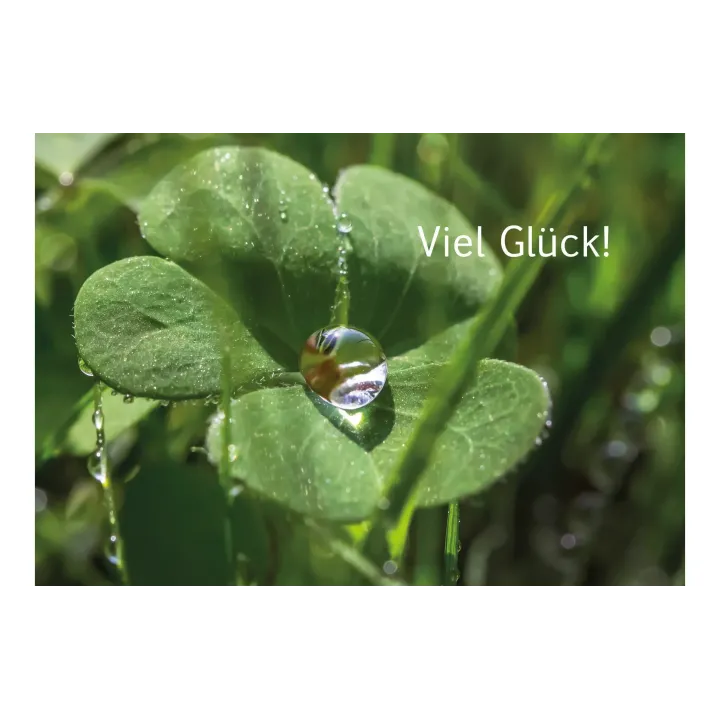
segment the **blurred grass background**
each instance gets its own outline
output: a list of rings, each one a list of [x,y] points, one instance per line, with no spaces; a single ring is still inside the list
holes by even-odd
[[[684,584],[684,135],[612,135],[600,173],[575,214],[575,226],[610,227],[609,258],[550,258],[516,316],[517,342],[509,358],[534,369],[548,381],[553,400],[553,426],[544,442],[520,467],[486,493],[460,503],[460,584]],[[154,253],[140,235],[135,214],[139,202],[170,168],[209,146],[236,144],[268,147],[301,162],[332,187],[337,173],[349,165],[370,162],[412,177],[455,203],[474,225],[483,225],[483,238],[506,263],[498,244],[502,229],[509,224],[525,225],[577,163],[586,135],[102,135],[36,135],[36,299],[35,322],[36,386],[36,584],[104,584],[118,581],[104,557],[102,495],[84,465],[95,435],[92,426],[63,430],[93,382],[79,371],[72,333],[72,305],[81,284],[97,269],[122,257]],[[198,451],[210,408],[196,402],[169,407],[139,401],[116,409],[137,421],[112,441],[110,452],[117,479],[123,481],[121,520],[132,581],[139,584],[221,584],[229,580],[222,558],[223,501],[212,470]],[[352,571],[282,509],[253,498],[240,496],[232,507],[239,576],[247,583],[324,584],[355,582]],[[413,523],[406,582],[438,584],[442,576],[445,508],[419,511]]]

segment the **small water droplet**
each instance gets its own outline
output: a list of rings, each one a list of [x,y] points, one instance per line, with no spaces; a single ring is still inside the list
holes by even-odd
[[[300,370],[309,387],[322,398],[336,407],[346,410],[358,409],[370,403],[380,394],[387,380],[387,360],[378,342],[366,333],[356,328],[339,325],[319,330],[308,338],[300,356]]]
[[[102,483],[104,479],[103,464],[103,452],[101,448],[98,448],[88,457],[87,466],[88,471],[93,478]]]
[[[285,212],[284,210],[280,212],[280,218],[282,222],[287,222],[288,217],[287,212]]]
[[[100,408],[96,408],[94,412],[92,417],[94,425],[97,431],[103,430],[104,422],[104,416],[103,412]]]
[[[398,566],[393,560],[387,560],[383,565],[383,572],[388,575],[395,574],[398,570]]]
[[[170,401],[166,400],[161,400],[160,403],[160,405],[164,407],[168,407],[170,405]]]
[[[78,356],[78,365],[81,372],[87,376],[92,377],[94,376],[92,371],[82,358]]]
[[[352,230],[352,223],[347,214],[343,213],[338,219],[337,226],[337,230],[342,234],[349,234]]]
[[[123,398],[123,402],[127,404],[134,402],[134,398],[135,397],[130,394],[125,394]]]

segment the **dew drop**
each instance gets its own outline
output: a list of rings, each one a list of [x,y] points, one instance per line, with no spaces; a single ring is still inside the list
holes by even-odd
[[[104,479],[103,456],[103,450],[98,447],[88,458],[87,465],[88,471],[95,480],[102,483]]]
[[[344,235],[350,233],[352,230],[352,223],[346,213],[342,213],[338,219],[337,226],[338,232]]]
[[[125,394],[123,398],[123,402],[127,404],[131,403],[134,401],[134,397],[130,394]]]
[[[288,216],[287,212],[283,210],[280,213],[280,220],[283,222],[287,222]]]
[[[93,377],[94,375],[92,371],[82,358],[78,356],[78,364],[80,371],[84,374],[89,377]]]
[[[340,325],[320,329],[309,337],[302,351],[300,359],[300,370],[309,387],[322,398],[336,407],[347,410],[358,409],[371,403],[381,392],[387,380],[387,360],[378,342],[366,333],[358,329]]]
[[[94,412],[92,417],[94,426],[97,431],[102,431],[104,426],[104,416],[103,411],[98,407]]]

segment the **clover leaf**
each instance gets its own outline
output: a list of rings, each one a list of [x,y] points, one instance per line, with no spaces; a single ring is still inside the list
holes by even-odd
[[[382,499],[384,476],[407,439],[430,386],[464,328],[465,321],[493,297],[502,279],[499,263],[491,253],[462,258],[437,250],[428,258],[418,233],[419,225],[431,236],[438,225],[442,236],[473,235],[474,230],[456,208],[413,181],[380,168],[357,166],[343,172],[332,194],[309,170],[285,157],[263,149],[230,147],[207,150],[170,172],[145,199],[139,214],[141,230],[160,257],[131,258],[109,265],[88,278],[75,303],[75,330],[78,352],[97,377],[122,392],[154,398],[181,399],[220,394],[225,366],[240,397],[231,403],[232,474],[262,494],[306,515],[348,522],[369,516]],[[532,447],[545,422],[549,401],[543,382],[531,370],[495,359],[479,363],[474,381],[442,435],[430,470],[425,474],[419,503],[430,506],[476,492],[507,472]],[[338,280],[338,246],[349,241],[347,277],[350,290],[349,322],[377,336],[389,358],[389,381],[379,398],[363,411],[348,414],[325,403],[303,386],[273,387],[278,374],[297,373],[299,352],[308,335],[328,323]],[[217,421],[211,424],[207,440],[211,459],[219,459],[222,434]],[[338,217],[344,224],[343,239],[338,236]]]

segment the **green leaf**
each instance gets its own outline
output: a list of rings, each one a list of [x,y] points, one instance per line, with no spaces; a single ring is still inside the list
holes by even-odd
[[[507,473],[534,447],[548,417],[549,397],[544,383],[532,370],[499,360],[484,360],[478,364],[475,377],[440,435],[430,464],[422,479],[418,502],[419,506],[432,506],[446,503],[482,490]],[[424,401],[442,366],[436,363],[417,364],[420,352],[416,351],[412,355],[391,360],[389,368],[395,405],[395,420],[392,432],[386,441],[373,450],[372,455],[379,472],[385,477],[404,448],[414,425],[421,413]]]
[[[330,421],[324,412],[328,412],[323,401],[314,401],[303,388],[295,387],[260,390],[233,401],[231,409],[232,475],[246,483],[248,487],[300,513],[316,517],[349,522],[366,517],[373,512],[380,498],[381,481],[369,455],[348,433],[347,428]],[[208,431],[208,448],[212,462],[218,462],[221,445],[221,422],[217,416]]]
[[[156,184],[176,166],[209,147],[224,145],[232,139],[228,136],[210,136],[191,139],[180,134],[167,134],[154,141],[142,140],[134,140],[121,150],[122,154],[110,168],[94,167],[88,169],[83,178],[83,185],[101,188],[109,192],[135,212],[139,211],[142,203]]]
[[[227,585],[232,577],[232,567],[227,547],[226,508],[223,493],[208,468],[164,461],[144,462],[139,474],[126,484],[124,504],[120,511],[120,524],[124,545],[126,565],[131,585]]]
[[[234,311],[206,286],[174,263],[154,257],[136,257],[116,262],[94,273],[81,288],[75,303],[75,335],[79,353],[97,377],[112,387],[126,393],[147,397],[175,399],[202,397],[220,392],[223,348],[230,348],[232,382],[234,387],[259,381],[278,368],[238,319]]]
[[[351,324],[367,329],[380,341],[387,353],[391,355],[420,344],[439,331],[471,315],[494,295],[501,281],[501,267],[489,248],[484,247],[485,257],[479,257],[474,242],[471,256],[459,257],[454,250],[454,239],[465,234],[475,241],[478,232],[454,206],[412,180],[380,168],[369,166],[356,166],[348,169],[340,175],[334,191],[339,211],[347,215],[352,225],[350,236],[353,251],[350,259],[349,283],[352,297],[350,313]],[[439,228],[432,254],[428,258],[418,229],[420,225],[429,247],[435,231]],[[445,234],[449,237],[449,256],[445,256]]]
[[[320,518],[349,522],[371,516],[382,495],[384,479],[406,443],[427,394],[443,364],[427,360],[431,355],[422,348],[389,361],[389,384],[377,400],[365,410],[349,414],[315,399],[300,388],[263,390],[233,401],[231,431],[234,456],[231,473],[255,490],[299,512]],[[476,377],[440,436],[430,467],[424,476],[418,504],[425,506],[437,505],[480,491],[505,474],[533,448],[547,418],[549,398],[542,380],[531,370],[503,361],[487,360],[478,364]],[[211,460],[216,463],[220,452],[220,423],[216,420],[209,429],[208,444]]]
[[[333,206],[321,183],[304,167],[287,158],[267,150],[256,148],[224,147],[206,151],[173,170],[151,193],[140,211],[140,226],[147,240],[159,253],[183,265],[230,299],[249,325],[271,335],[285,362],[296,362],[299,350],[309,335],[328,322],[337,280],[338,246]]]
[[[57,175],[67,172],[74,173],[116,135],[114,134],[45,134],[37,133],[35,137],[35,160],[46,169]]]

